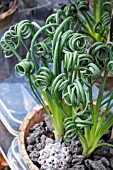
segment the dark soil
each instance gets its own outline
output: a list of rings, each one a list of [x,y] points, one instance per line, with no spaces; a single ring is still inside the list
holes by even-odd
[[[14,0],[0,0],[0,14],[1,14],[7,11],[13,6]]]
[[[27,137],[26,142],[26,146],[28,154],[30,158],[33,162],[36,165],[42,170],[112,170],[113,168],[113,148],[112,148],[105,146],[99,148],[95,150],[93,154],[88,159],[84,159],[82,155],[82,148],[79,140],[77,139],[69,143],[64,142],[62,138],[60,140],[56,142],[54,138],[52,125],[51,124],[48,117],[44,117],[44,122],[42,122],[33,126],[30,130],[29,136]],[[111,143],[113,143],[112,139],[111,142],[109,139],[110,135],[110,131],[108,131],[104,136],[104,138],[99,142],[107,141]],[[52,128],[50,130],[49,126],[50,127]]]

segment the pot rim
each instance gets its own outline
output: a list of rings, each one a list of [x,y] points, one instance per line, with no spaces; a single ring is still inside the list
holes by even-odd
[[[30,170],[39,170],[39,168],[34,164],[33,163],[29,157],[27,152],[26,149],[26,145],[25,140],[29,132],[30,127],[31,127],[35,124],[39,122],[43,121],[42,116],[43,113],[45,113],[45,111],[43,107],[38,105],[38,106],[35,107],[32,112],[28,112],[25,118],[20,127],[18,139],[18,145],[20,154],[24,162],[28,168]]]

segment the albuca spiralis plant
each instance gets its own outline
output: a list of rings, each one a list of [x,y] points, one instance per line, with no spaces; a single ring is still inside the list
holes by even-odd
[[[44,26],[42,27],[37,23],[26,20],[20,22],[10,27],[8,31],[6,31],[1,39],[0,43],[6,58],[7,57],[17,56],[19,63],[15,66],[17,74],[21,76],[26,76],[32,91],[47,113],[49,115],[54,127],[54,134],[57,141],[62,135],[65,140],[69,142],[77,137],[80,139],[83,149],[83,153],[84,157],[88,157],[97,147],[105,145],[112,146],[111,144],[105,143],[99,143],[100,139],[113,124],[113,114],[110,114],[107,118],[106,116],[110,110],[113,106],[113,103],[110,102],[113,97],[113,91],[108,92],[106,96],[103,97],[104,87],[106,83],[108,72],[113,73],[113,42],[105,43],[101,42],[97,42],[90,46],[89,40],[87,36],[83,34],[77,33],[74,30],[74,18],[70,15],[74,12],[72,7],[68,12],[64,10],[59,10],[54,14],[48,17]],[[104,75],[97,99],[96,105],[93,105],[93,86],[103,72]],[[26,55],[24,59],[20,56],[18,52],[21,44],[26,50]],[[104,112],[102,116],[100,116],[100,111],[102,106],[106,105]],[[27,43],[27,39],[30,39],[30,47]],[[41,62],[41,67],[38,61],[39,58]],[[44,40],[40,40],[40,36],[42,36]],[[46,106],[45,101],[46,101],[49,107]],[[50,68],[52,64],[53,68]],[[88,88],[84,88],[85,85]]]
[[[73,8],[74,12],[72,14],[76,21],[76,30],[77,28],[78,32],[82,32],[88,35],[93,41],[93,42],[102,41],[106,42],[108,37],[108,35],[110,28],[111,18],[113,2],[112,0],[68,0],[70,4],[71,8]],[[66,11],[70,9],[70,8],[68,5],[66,8]]]

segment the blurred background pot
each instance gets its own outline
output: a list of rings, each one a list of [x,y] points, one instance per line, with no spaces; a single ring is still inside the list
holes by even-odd
[[[5,6],[6,6],[6,2],[4,1],[2,2],[1,0],[0,5],[0,12],[1,10],[0,16],[0,29],[1,29],[7,26],[12,20],[13,16],[16,11],[18,7],[18,0],[13,0],[13,4],[10,5],[12,5],[11,8],[9,4],[9,9],[7,11],[3,11],[2,10],[3,9],[5,10],[6,8],[5,9],[2,7]],[[9,3],[11,3],[10,0]]]
[[[107,79],[106,84],[104,89],[106,90],[104,91],[110,91],[113,87],[113,75],[109,73]],[[99,89],[100,87],[101,86],[103,77],[102,77],[98,79],[95,84]],[[103,76],[103,75],[102,74],[102,76]]]

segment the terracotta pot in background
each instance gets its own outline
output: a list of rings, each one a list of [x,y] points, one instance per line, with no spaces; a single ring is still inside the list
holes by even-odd
[[[18,7],[18,0],[14,0],[13,6],[7,11],[1,14],[0,15],[0,29],[4,28],[5,27],[10,23],[12,19],[14,14],[16,11]]]
[[[2,154],[1,152],[0,154],[0,170],[2,170],[2,168],[8,166],[8,164]]]

